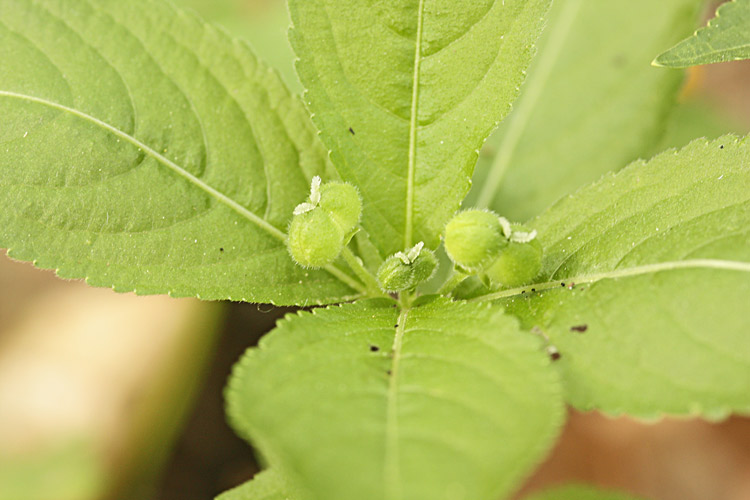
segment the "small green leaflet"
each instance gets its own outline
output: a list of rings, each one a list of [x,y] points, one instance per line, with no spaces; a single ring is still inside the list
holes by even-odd
[[[549,24],[540,39],[538,56],[532,61],[527,78],[512,112],[486,144],[476,171],[472,191],[463,205],[488,207],[513,220],[524,221],[540,213],[561,198],[644,155],[658,142],[683,77],[682,73],[661,71],[650,65],[653,55],[663,47],[676,43],[694,29],[703,0],[555,0],[551,9]]]
[[[717,419],[733,412],[750,413],[750,335],[750,317],[745,312],[750,301],[750,141],[726,135],[715,141],[698,140],[679,151],[666,151],[648,162],[638,162],[558,203],[532,222],[545,246],[545,259],[538,283],[522,289],[501,291],[486,298],[502,298],[509,310],[519,316],[525,325],[547,335],[563,356],[559,362],[569,402],[579,408],[649,417],[665,414],[693,414]]]
[[[57,1],[7,0],[0,14],[0,201],[4,208],[0,217],[0,247],[8,247],[10,257],[33,261],[39,267],[56,269],[61,278],[85,278],[90,284],[140,293],[292,304],[308,304],[338,301],[355,296],[357,284],[338,268],[312,272],[295,266],[286,251],[284,231],[295,205],[306,198],[311,176],[326,173],[326,156],[301,104],[290,96],[276,74],[256,59],[247,46],[164,2],[147,0]]]
[[[539,337],[520,330],[516,321],[496,306],[452,302],[435,297],[412,309],[400,311],[392,300],[377,299],[288,316],[236,365],[227,390],[228,414],[236,430],[260,449],[271,465],[319,500],[432,500],[446,497],[479,500],[496,500],[509,494],[542,457],[554,441],[563,418],[559,382]]]
[[[550,0],[479,0],[470,2],[410,0],[375,2],[362,0],[289,0],[293,25],[289,38],[298,57],[297,70],[306,91],[304,98],[341,177],[359,187],[364,203],[363,225],[383,257],[408,248],[421,240],[432,250],[439,244],[439,234],[468,191],[479,147],[509,110],[530,61]]]
[[[582,485],[571,485],[548,490],[527,497],[523,500],[644,500],[639,497],[632,496],[624,493],[598,489],[590,486]]]
[[[732,0],[721,5],[716,13],[716,17],[709,21],[708,26],[699,30],[691,37],[681,42],[672,48],[658,56],[652,63],[656,66],[678,68],[746,59],[750,58],[750,0]]]
[[[286,486],[280,475],[273,468],[259,473],[251,480],[241,485],[218,496],[215,500],[297,500],[297,498],[288,494]]]

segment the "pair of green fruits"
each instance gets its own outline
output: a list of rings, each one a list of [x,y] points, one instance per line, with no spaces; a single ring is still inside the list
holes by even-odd
[[[458,213],[447,223],[444,234],[444,246],[457,271],[466,275],[479,275],[487,285],[497,288],[520,286],[529,282],[537,275],[541,267],[542,249],[535,232],[518,225],[512,225],[505,219],[489,211],[473,209]],[[317,175],[312,181],[309,200],[296,206],[289,229],[287,244],[290,254],[297,264],[309,268],[318,268],[333,263],[357,231],[362,211],[362,203],[357,189],[350,184],[339,182],[322,183]],[[383,262],[377,273],[380,286],[384,291],[393,293],[411,289],[433,276],[438,264],[435,254],[420,242],[412,248],[392,255]]]

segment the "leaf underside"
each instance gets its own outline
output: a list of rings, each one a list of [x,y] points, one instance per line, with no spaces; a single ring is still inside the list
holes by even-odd
[[[331,302],[352,297],[356,292],[326,271],[309,271],[295,266],[285,250],[284,231],[294,206],[306,197],[311,176],[326,173],[326,158],[302,105],[291,97],[276,74],[257,61],[245,45],[162,1],[7,0],[0,13],[0,200],[4,208],[0,217],[0,246],[7,247],[12,257],[55,269],[62,278],[85,278],[90,284],[145,294],[168,293],[172,295],[291,304]]]
[[[564,0],[553,2],[548,26],[539,41],[539,53],[530,66],[528,76],[512,112],[486,144],[477,167],[472,190],[464,205],[488,207],[513,220],[525,221],[541,212],[562,197],[643,156],[659,141],[669,109],[673,106],[683,73],[659,70],[650,65],[654,53],[686,36],[694,27],[703,0]]]
[[[390,300],[376,300],[299,314],[285,319],[237,364],[227,390],[228,412],[236,430],[259,447],[271,464],[320,500],[425,500],[445,497],[478,500],[494,500],[508,494],[545,452],[557,434],[563,415],[557,379],[537,336],[519,331],[517,323],[495,306],[437,301],[400,313]]]
[[[657,57],[654,61],[654,65],[667,67],[678,68],[746,59],[750,59],[750,0],[734,0],[721,4],[716,13],[716,17],[709,21],[708,26],[697,31],[693,35]]]
[[[364,201],[363,225],[383,256],[408,248],[422,239],[429,248],[435,248],[444,225],[466,195],[480,146],[509,110],[534,50],[533,45],[542,27],[549,0],[484,0],[473,2],[402,0],[375,3],[362,0],[289,0],[293,25],[289,38],[298,57],[297,70],[306,91],[304,98],[341,177],[359,187]]]
[[[698,140],[679,151],[668,151],[647,162],[639,162],[563,200],[532,222],[546,248],[543,269],[535,284],[521,290],[495,293],[528,328],[538,327],[563,354],[559,362],[569,402],[579,408],[649,417],[665,414],[691,414],[720,419],[733,411],[750,413],[750,317],[746,312],[750,299],[750,142],[726,135],[713,142]]]

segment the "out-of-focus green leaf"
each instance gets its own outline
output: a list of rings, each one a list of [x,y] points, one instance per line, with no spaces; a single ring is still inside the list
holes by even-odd
[[[571,485],[548,490],[529,496],[524,500],[642,500],[641,498],[624,493],[599,489],[583,485]]]
[[[702,0],[560,0],[553,3],[549,25],[539,42],[539,53],[529,69],[529,75],[512,113],[486,145],[474,181],[474,188],[465,205],[488,207],[509,218],[522,221],[538,214],[560,198],[649,152],[659,141],[668,112],[673,105],[682,77],[682,73],[661,71],[649,65],[658,48],[677,41],[693,29]]]

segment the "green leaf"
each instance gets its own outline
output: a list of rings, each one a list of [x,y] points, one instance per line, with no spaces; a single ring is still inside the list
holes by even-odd
[[[482,155],[484,159],[478,166],[473,189],[465,206],[490,207],[506,217],[521,221],[537,215],[560,198],[643,155],[658,142],[669,110],[672,106],[682,78],[682,73],[660,71],[649,64],[659,48],[677,41],[694,27],[702,0],[561,0],[553,2],[549,25],[539,42],[539,54],[532,64],[521,95],[510,116],[488,142]]]
[[[624,493],[597,489],[589,486],[581,485],[571,485],[548,490],[529,496],[524,500],[638,500],[638,498]]]
[[[306,198],[311,177],[325,171],[325,157],[302,105],[291,97],[275,73],[257,61],[247,46],[166,3],[146,0],[60,1],[11,0],[4,3],[0,18],[0,153],[0,247],[10,247],[9,256],[55,270],[65,278],[86,278],[90,284],[126,291],[291,304],[338,301],[354,295],[356,284],[339,270],[311,271],[296,267],[286,252],[284,231],[295,205]]]
[[[289,316],[236,366],[227,390],[228,414],[238,432],[258,446],[271,464],[320,500],[423,500],[448,497],[493,500],[508,494],[552,444],[563,418],[558,382],[538,337],[520,331],[516,322],[496,306],[450,302],[443,298],[400,312],[391,300],[380,299]]]
[[[750,318],[746,313],[750,293],[750,142],[729,135],[712,142],[697,140],[680,151],[668,151],[647,162],[638,162],[558,203],[532,223],[545,247],[543,270],[535,284],[522,289],[500,291],[484,298],[502,298],[529,328],[536,326],[558,347],[568,401],[580,409],[600,409],[608,413],[653,417],[663,414],[695,414],[717,419],[733,411],[750,413],[750,363],[744,354],[750,352]]]
[[[225,492],[217,497],[216,500],[293,500],[294,497],[288,494],[285,483],[279,474],[273,468],[259,473],[251,480],[231,490]]]
[[[358,186],[364,201],[363,225],[384,257],[423,240],[429,248],[435,248],[445,223],[458,207],[469,188],[471,176],[481,144],[508,111],[522,81],[550,0],[485,0],[470,2],[407,0],[374,3],[362,0],[289,0],[293,26],[289,38],[298,57],[297,71],[306,90],[305,99],[341,178]]]
[[[697,31],[693,35],[657,57],[652,64],[656,66],[678,68],[746,59],[750,58],[750,0],[733,0],[725,3],[718,8],[715,18],[709,21],[708,26]]]

